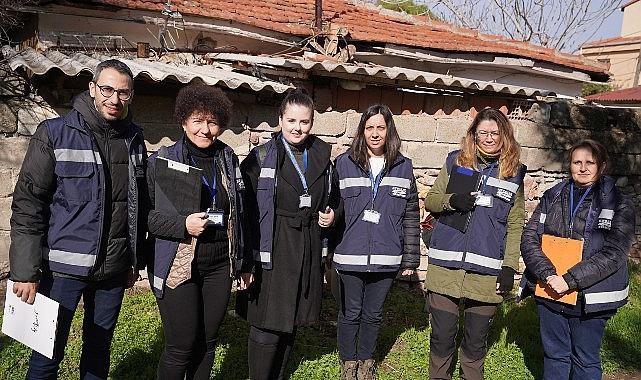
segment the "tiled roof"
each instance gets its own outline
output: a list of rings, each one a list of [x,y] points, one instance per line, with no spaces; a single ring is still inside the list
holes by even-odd
[[[639,36],[615,37],[599,40],[588,42],[582,45],[582,48],[588,48],[608,46],[636,43],[641,42],[641,35]]]
[[[585,98],[593,102],[604,103],[628,103],[626,104],[634,103],[641,104],[641,86],[637,86],[637,87],[607,92],[591,95]]]
[[[357,2],[359,0],[323,0],[323,20],[345,27],[349,30],[352,41],[395,44],[450,52],[473,53],[487,53],[496,55],[522,57],[558,65],[589,73],[606,74],[607,66],[580,56],[560,52],[525,42],[511,40],[501,36],[484,34],[474,30],[455,27],[446,23],[384,10],[378,7]],[[172,5],[184,15],[192,15],[233,21],[252,26],[296,36],[306,37],[310,35],[314,21],[314,0],[173,0]],[[91,0],[96,3],[131,9],[161,11],[166,0]]]

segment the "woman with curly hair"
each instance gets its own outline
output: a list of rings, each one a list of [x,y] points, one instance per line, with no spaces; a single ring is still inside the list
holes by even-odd
[[[464,331],[459,358],[463,378],[482,380],[487,336],[494,313],[504,294],[513,289],[515,272],[518,268],[519,247],[524,218],[524,206],[523,183],[526,167],[520,163],[520,148],[514,137],[512,126],[504,114],[490,107],[479,112],[463,137],[460,149],[449,154],[443,167],[425,200],[426,210],[440,215],[429,244],[426,284],[431,319],[430,356],[430,379],[451,379],[459,321],[459,303],[464,305]],[[476,192],[448,192],[449,179],[452,174],[479,177]],[[468,217],[466,227],[448,221]]]
[[[242,193],[244,186],[240,172],[238,159],[231,148],[217,139],[229,122],[232,104],[220,89],[201,84],[191,84],[181,89],[176,97],[175,116],[183,130],[183,135],[176,143],[168,147],[163,147],[149,158],[148,185],[152,207],[148,220],[149,231],[155,247],[148,260],[149,277],[160,311],[165,337],[165,344],[157,370],[157,379],[209,379],[214,360],[218,331],[225,314],[231,290],[232,278],[237,277],[239,288],[243,289],[253,280],[250,274],[240,275],[241,271],[249,273],[253,260],[243,258]],[[179,178],[194,188],[176,186]]]

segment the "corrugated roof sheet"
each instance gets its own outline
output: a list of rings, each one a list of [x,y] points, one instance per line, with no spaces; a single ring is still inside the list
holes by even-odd
[[[435,85],[439,87],[456,87],[464,89],[480,90],[517,95],[538,96],[548,92],[544,90],[538,89],[470,79],[466,78],[399,67],[388,67],[377,65],[371,65],[343,63],[308,61],[290,58],[285,58],[228,53],[209,54],[208,57],[216,60],[242,62],[260,65],[265,65],[296,70],[302,69],[308,71],[335,73],[343,73],[395,80],[402,80],[412,82],[416,85]]]
[[[481,52],[497,55],[523,57],[559,65],[590,73],[602,75],[607,74],[607,66],[580,56],[566,53],[521,41],[512,40],[502,36],[479,33],[475,30],[458,27],[422,16],[412,16],[390,11],[354,0],[323,0],[323,21],[348,28],[351,41],[387,43],[453,52]],[[231,21],[296,36],[307,37],[311,35],[314,22],[315,0],[172,0],[172,6],[184,15],[192,15]],[[166,0],[94,0],[91,2],[131,9],[161,11]]]
[[[641,104],[641,86],[636,86],[638,87],[600,93],[588,96],[585,98],[588,100],[599,103],[613,103],[636,104]]]
[[[231,67],[174,63],[167,63],[148,59],[113,57],[122,61],[130,67],[135,77],[145,75],[156,81],[161,81],[168,78],[172,78],[182,83],[187,83],[195,78],[199,78],[209,85],[223,85],[229,88],[235,89],[242,86],[255,91],[266,89],[279,93],[283,93],[292,86],[273,81],[260,79],[250,75],[234,72]],[[78,53],[66,55],[58,51],[50,50],[41,53],[31,48],[26,48],[18,52],[9,46],[2,46],[2,53],[12,70],[22,67],[28,68],[36,74],[41,75],[54,68],[59,69],[69,76],[74,76],[83,71],[92,73],[99,62],[110,57],[104,56],[95,56]]]

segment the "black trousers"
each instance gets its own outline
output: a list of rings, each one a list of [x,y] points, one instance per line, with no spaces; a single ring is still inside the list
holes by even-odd
[[[174,289],[165,289],[163,298],[157,300],[163,325],[165,340],[165,345],[157,368],[157,379],[168,380],[198,379],[209,379],[214,360],[217,339],[219,328],[224,318],[231,291],[230,263],[226,262],[205,271],[192,270],[192,278]]]
[[[283,380],[285,369],[293,346],[296,332],[296,328],[290,333],[264,329],[251,326],[248,341],[248,357],[250,377],[251,380]]]
[[[462,301],[464,310],[463,333],[460,349],[461,380],[484,380],[484,362],[487,351],[487,337],[497,304],[491,304],[469,299],[459,299],[436,293],[430,292],[428,296],[430,311],[430,322],[431,328],[430,343],[429,372],[431,380],[448,380],[452,378],[452,364],[456,347],[456,338],[459,328],[459,305]]]
[[[383,315],[383,305],[397,272],[382,272],[378,273],[339,271],[340,285],[340,310],[338,316],[337,338],[340,359],[344,361],[372,359],[374,353]]]

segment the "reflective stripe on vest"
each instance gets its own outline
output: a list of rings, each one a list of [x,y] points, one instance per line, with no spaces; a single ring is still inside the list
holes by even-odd
[[[351,178],[345,178],[340,180],[339,183],[339,188],[342,190],[351,187],[371,187],[371,181],[369,178],[363,177],[353,177]]]
[[[381,265],[398,265],[400,264],[402,260],[402,256],[398,255],[393,256],[385,255],[371,255],[370,258],[370,264]]]
[[[338,264],[353,265],[367,265],[367,256],[359,255],[349,255],[337,254],[335,253],[333,257],[333,261]]]
[[[44,256],[50,261],[63,264],[86,267],[92,267],[95,263],[96,259],[96,255],[79,253],[53,249],[44,248]]]
[[[465,262],[473,264],[484,267],[489,268],[500,270],[502,266],[503,260],[491,258],[469,252],[465,253]]]
[[[518,192],[519,184],[508,181],[503,180],[492,177],[487,178],[487,185],[493,187],[503,189],[514,193]]]
[[[362,255],[352,255],[334,254],[333,258],[334,262],[338,264],[349,265],[355,265],[364,266],[368,265],[368,256]],[[396,256],[384,255],[370,255],[369,258],[369,264],[378,265],[399,265],[402,260],[402,256],[394,255]]]
[[[387,177],[383,177],[382,182],[381,180],[380,186],[391,186],[400,187],[408,189],[410,188],[410,180],[406,178],[396,177],[389,177],[385,176]]]
[[[153,278],[153,287],[159,290],[161,290],[163,289],[164,281],[163,279],[154,275]]]
[[[437,249],[432,247],[428,251],[428,257],[444,261],[457,261],[464,262],[492,269],[501,269],[503,260],[490,258],[470,252],[465,253],[458,251],[450,251]],[[465,255],[465,260],[462,259]]]
[[[275,170],[276,169],[272,168],[263,167],[262,169],[261,167],[259,178],[275,178]]]
[[[544,224],[547,216],[548,215],[544,213],[540,213],[539,219],[539,223],[542,224]]]
[[[102,164],[102,162],[99,153],[92,150],[63,149],[54,149],[54,154],[57,161],[66,162],[80,162],[91,163],[95,162],[98,164]]]
[[[589,305],[594,304],[611,303],[625,300],[628,296],[629,292],[629,285],[625,289],[617,291],[602,292],[594,293],[585,293],[585,302]]]
[[[453,251],[441,250],[436,248],[430,247],[428,251],[428,257],[440,260],[447,261],[462,261],[463,256],[463,252]]]
[[[237,167],[236,165],[235,170],[235,178],[240,179],[238,178],[242,178],[242,174],[238,165]]]

